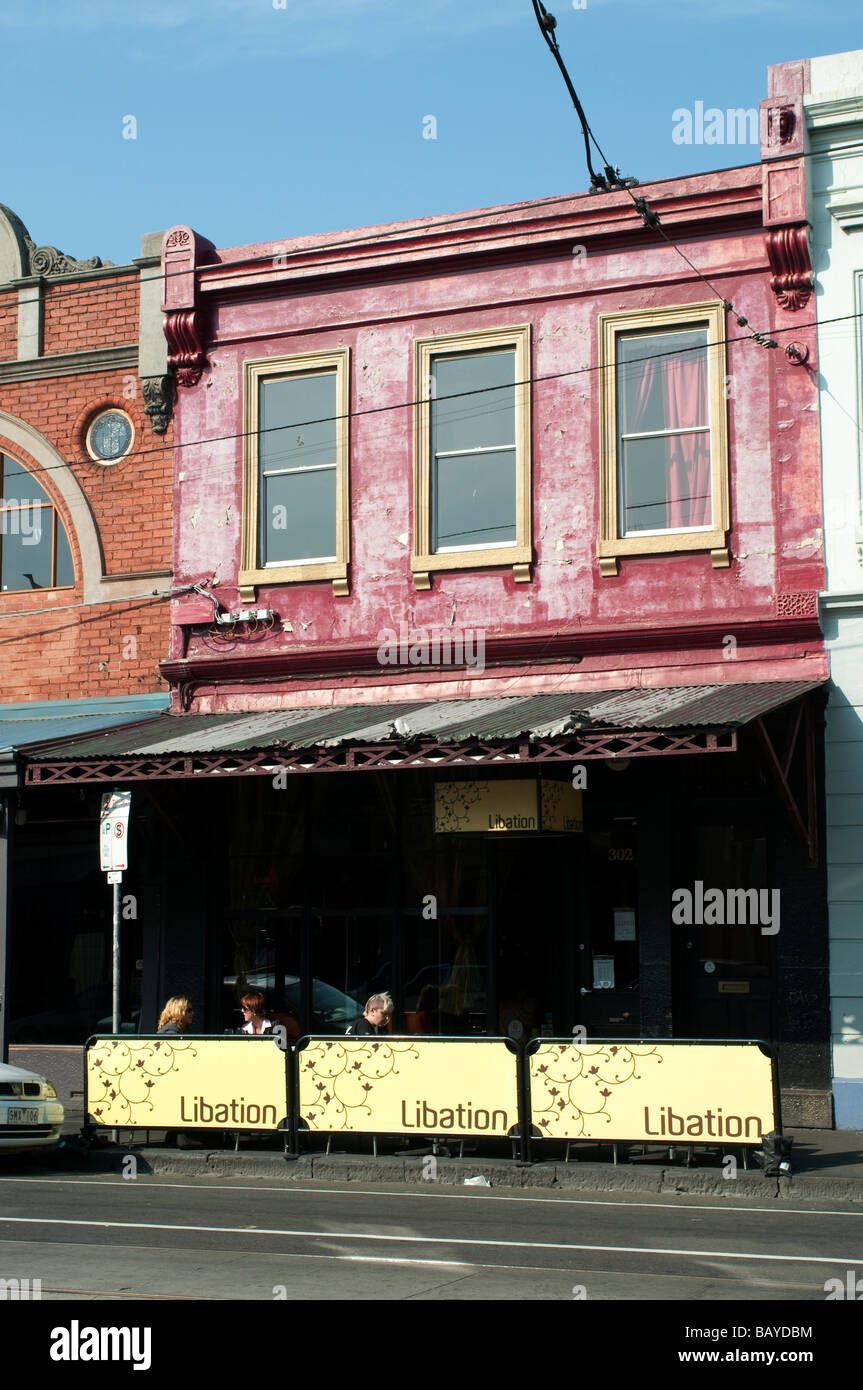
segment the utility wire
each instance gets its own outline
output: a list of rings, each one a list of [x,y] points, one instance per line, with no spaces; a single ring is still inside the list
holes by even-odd
[[[265,255],[245,257],[242,262],[218,261],[195,266],[194,273],[223,270],[232,272],[233,283],[240,283],[244,277],[257,275],[257,266],[272,262],[276,256],[296,257],[314,255],[321,252],[388,242],[394,239],[416,236],[448,226],[481,219],[484,214],[505,219],[513,211],[546,207],[575,201],[581,194],[564,194],[541,200],[530,200],[504,205],[500,208],[476,209],[468,213],[448,216],[443,214],[427,220],[416,219],[395,230],[379,230],[362,237],[347,237],[312,245],[291,247],[286,243],[274,241],[270,252]],[[50,303],[65,298],[101,294],[111,287],[111,281],[117,277],[105,277],[104,281],[81,286],[53,287],[49,278],[45,285],[50,291]],[[838,153],[863,150],[863,142],[854,141],[825,150],[813,150],[794,156],[794,159],[826,158]],[[139,286],[140,269],[134,265],[109,267],[134,278],[135,288]],[[191,273],[188,269],[164,272],[150,278],[160,282]],[[0,311],[6,308],[17,316],[18,302],[15,291],[11,291],[8,303],[0,302]],[[653,185],[675,182],[699,175],[693,174],[650,180]],[[630,186],[638,186],[638,181],[620,179],[620,186],[607,191],[625,191]],[[721,173],[730,169],[755,167],[755,165],[739,165],[706,172]],[[235,266],[250,263],[254,269],[237,273]],[[0,285],[0,295],[8,288]],[[594,138],[589,126],[588,133]]]
[[[177,589],[161,590],[154,590],[149,593],[142,593],[125,596],[115,596],[94,601],[84,601],[73,604],[52,606],[47,608],[24,610],[17,612],[7,612],[0,610],[0,619],[23,617],[40,616],[50,613],[68,611],[85,607],[90,608],[113,604],[177,596],[199,588],[199,586],[190,584]],[[109,613],[102,616],[111,617]]]
[[[696,275],[717,297],[722,298],[729,312],[734,313],[739,327],[750,327],[748,320],[738,312],[731,301],[721,296],[711,283],[667,234],[661,224],[658,213],[649,207],[646,198],[634,195],[631,188],[638,180],[629,178],[621,179],[618,168],[612,167],[588,123],[562,58],[554,33],[557,22],[554,16],[547,12],[540,0],[531,0],[541,30],[563,76],[581,122],[592,192],[627,191],[646,228],[658,231],[672,248],[677,251]],[[604,164],[604,178],[594,173],[590,158],[590,141],[592,141]],[[750,336],[763,348],[777,348],[776,342],[753,330]]]
[[[350,411],[340,415],[333,415],[250,431],[240,431],[199,439],[173,442],[171,446],[165,445],[132,451],[118,459],[112,467],[153,454],[163,454],[169,449],[178,450],[240,440],[257,435],[292,429],[306,428],[318,424],[330,424],[340,420],[352,420],[387,412],[501,391],[498,385],[436,397],[431,401],[415,399]],[[514,387],[527,386],[561,379],[597,373],[607,370],[620,371],[616,363],[599,363],[586,367],[532,376],[510,384]],[[796,324],[772,330],[777,336],[863,318],[863,310],[848,315]],[[4,474],[4,479],[19,476],[30,476],[37,480],[40,474],[76,466],[85,461],[44,466],[38,475],[22,468]],[[727,337],[681,351],[700,351],[704,348],[752,342],[752,334],[745,334],[738,337]],[[673,349],[667,352],[650,354],[631,360],[628,366],[678,355],[681,349]],[[96,466],[96,460],[85,460],[88,465]]]

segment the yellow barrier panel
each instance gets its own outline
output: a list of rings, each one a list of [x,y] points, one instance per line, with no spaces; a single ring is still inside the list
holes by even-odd
[[[755,1043],[699,1044],[675,1043],[549,1043],[544,1043],[528,1057],[532,1124],[542,1137],[561,1139],[701,1142],[712,1139],[755,1143],[775,1128],[772,1062]]]
[[[271,1037],[262,1040],[231,1037],[197,1038],[180,1035],[163,1035],[149,1039],[95,1039],[88,1048],[86,1060],[86,1109],[93,1123],[106,1126],[165,1128],[274,1129],[287,1120],[286,1080],[288,1055]]]
[[[517,1058],[502,1038],[313,1038],[299,1053],[299,1120],[314,1131],[416,1134],[446,1133],[455,1136],[484,1134],[504,1137],[518,1122]]]

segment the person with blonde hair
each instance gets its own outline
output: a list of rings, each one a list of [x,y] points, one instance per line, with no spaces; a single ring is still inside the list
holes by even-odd
[[[348,1027],[346,1035],[355,1036],[378,1035],[387,1033],[394,1010],[394,1001],[388,993],[373,995],[367,1002],[363,1015]]]
[[[194,1015],[194,1009],[188,996],[173,996],[166,1003],[158,1020],[157,1033],[164,1035],[181,1035],[190,1029]],[[174,1144],[181,1148],[196,1148],[203,1147],[202,1141],[194,1131],[179,1130],[175,1131],[168,1130],[165,1137],[166,1144]]]
[[[186,1032],[190,1029],[194,1015],[194,1010],[189,998],[185,996],[173,996],[166,1003],[158,1020],[157,1033],[176,1034],[181,1034]]]

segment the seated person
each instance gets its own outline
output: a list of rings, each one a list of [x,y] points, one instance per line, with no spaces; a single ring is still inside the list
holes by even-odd
[[[387,1034],[394,1009],[394,1003],[389,993],[372,995],[367,1002],[363,1015],[348,1027],[346,1031],[346,1036],[359,1036]]]

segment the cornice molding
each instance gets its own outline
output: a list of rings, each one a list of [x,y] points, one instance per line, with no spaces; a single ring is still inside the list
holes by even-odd
[[[162,661],[159,668],[162,676],[173,684],[204,681],[227,682],[250,680],[348,676],[365,676],[373,672],[380,683],[404,677],[407,669],[415,673],[452,675],[456,667],[382,667],[377,659],[376,644],[349,647],[301,648],[291,651],[218,654]],[[485,638],[485,666],[544,666],[577,662],[584,657],[661,651],[708,650],[723,653],[723,640],[728,636],[728,622],[707,625],[680,625],[657,629],[619,629],[614,631],[557,633],[551,641],[547,633]],[[796,643],[823,648],[823,639],[816,612],[809,616],[776,617],[746,622],[734,621],[734,630],[739,649]],[[175,602],[174,626],[182,626],[182,603]]]
[[[814,130],[857,121],[863,121],[863,95],[859,94],[815,96],[808,94],[803,96],[803,107],[807,126]]]
[[[637,241],[643,248],[645,231],[628,195],[605,195],[562,200],[551,207],[486,210],[468,216],[387,229],[337,245],[316,244],[299,239],[266,245],[270,254],[250,254],[197,267],[198,286],[202,294],[273,292],[294,281],[337,275],[378,275],[386,268],[403,271],[406,266],[474,257],[558,253],[582,242]],[[740,172],[750,175],[727,186],[705,187],[704,180],[692,180],[694,187],[668,192],[659,184],[638,189],[661,216],[664,225],[677,236],[696,228],[705,234],[710,227],[721,228],[728,222],[760,224],[762,200],[760,164]]]
[[[825,204],[827,210],[836,222],[846,231],[852,231],[863,227],[863,189],[855,191],[855,194],[849,197],[838,197],[833,199]],[[863,148],[860,155],[863,156]]]
[[[60,354],[22,360],[0,361],[0,384],[48,378],[68,376],[122,369],[137,369],[138,359],[138,344],[99,349],[92,349],[85,352]]]

